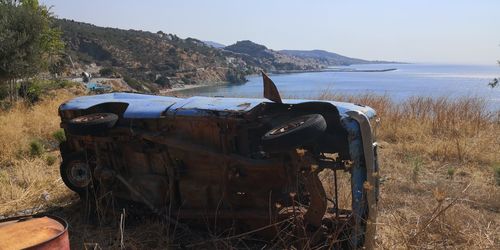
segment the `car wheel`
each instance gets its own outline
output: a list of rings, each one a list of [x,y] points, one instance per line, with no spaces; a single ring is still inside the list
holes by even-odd
[[[302,146],[307,146],[318,138],[326,129],[327,125],[325,120],[321,114],[311,114],[297,117],[279,125],[268,131],[262,138],[262,145],[265,151],[270,152],[281,152],[290,150]]]
[[[85,159],[84,154],[77,153],[67,157],[62,161],[60,168],[60,173],[63,181],[69,189],[73,190],[81,196],[87,194],[88,190],[92,183],[92,170],[89,164]]]
[[[67,124],[67,129],[70,134],[79,135],[97,135],[101,134],[115,125],[118,120],[118,115],[111,113],[94,113],[86,115],[77,117],[70,120]]]

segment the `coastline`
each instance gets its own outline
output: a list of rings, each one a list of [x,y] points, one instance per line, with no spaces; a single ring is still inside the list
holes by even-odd
[[[343,73],[348,72],[346,73],[353,72],[359,73],[386,72],[393,71],[397,70],[397,68],[377,69],[370,69],[340,68],[327,68],[323,69],[303,70],[288,70],[274,71],[270,71],[270,73],[275,74],[280,74],[301,73],[306,73],[327,72],[339,72]]]
[[[275,71],[271,71],[268,73],[272,75],[287,74],[310,73],[328,72],[355,73],[365,72],[366,73],[385,72],[394,71],[398,68],[376,69],[363,69],[337,68],[326,68],[324,69],[302,70],[287,70]],[[168,89],[163,89],[159,91],[159,95],[168,95],[174,93],[181,92],[186,90],[199,88],[203,87],[218,86],[234,84],[230,82],[215,82],[213,83],[206,83],[191,85],[184,85],[181,87],[175,87]],[[260,74],[250,74],[244,76],[247,77],[257,76]]]
[[[159,90],[159,95],[170,95],[170,94],[179,92],[191,89],[194,89],[204,87],[219,86],[231,84],[230,82],[213,82],[211,83],[207,83],[191,85],[184,85],[181,87],[175,87],[168,89],[163,89]]]

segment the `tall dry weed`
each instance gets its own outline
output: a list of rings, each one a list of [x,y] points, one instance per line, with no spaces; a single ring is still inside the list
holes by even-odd
[[[63,195],[69,193],[60,179],[59,174],[59,159],[57,150],[57,142],[52,138],[52,134],[58,129],[60,120],[57,113],[58,107],[61,103],[73,97],[72,91],[66,90],[60,90],[56,92],[52,92],[36,105],[31,105],[21,102],[15,103],[13,107],[7,110],[0,111],[0,216],[20,210],[36,211],[47,205],[50,205]],[[57,157],[49,166],[46,159]]]
[[[494,166],[500,162],[500,111],[488,111],[486,101],[479,98],[446,98],[412,97],[400,103],[393,102],[386,96],[367,95],[357,96],[342,96],[323,94],[322,99],[347,101],[370,106],[376,110],[381,121],[377,130],[377,137],[381,146],[379,153],[382,185],[378,225],[378,246],[383,249],[405,248],[420,249],[436,249],[448,248],[471,249],[493,249],[500,246],[500,189],[496,184]],[[451,167],[454,173],[451,179],[448,171]]]

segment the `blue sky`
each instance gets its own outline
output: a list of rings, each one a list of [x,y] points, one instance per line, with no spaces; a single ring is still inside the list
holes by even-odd
[[[412,1],[390,0],[366,1],[355,0],[349,1],[324,0],[302,1],[289,0],[247,1],[228,0],[198,1],[191,0],[173,1],[150,0],[146,1],[118,0],[40,0],[46,5],[53,6],[52,10],[56,16],[95,24],[101,26],[146,30],[155,32],[161,30],[167,33],[174,33],[183,38],[190,37],[219,42],[227,45],[239,40],[250,40],[263,44],[272,49],[322,49],[358,58],[417,62],[468,64],[494,64],[500,57],[500,0],[417,0]]]

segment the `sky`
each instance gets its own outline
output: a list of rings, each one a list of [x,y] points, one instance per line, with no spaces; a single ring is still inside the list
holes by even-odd
[[[494,65],[500,58],[500,0],[382,0],[372,1],[350,0],[312,0],[308,1],[288,0],[258,0],[254,1],[220,0],[207,1],[181,0],[177,1],[157,0],[41,0],[41,3],[52,7],[52,11],[57,17],[90,23],[100,26],[163,32],[175,34],[183,38],[190,37],[218,42],[227,45],[243,40],[250,40],[275,50],[286,49],[299,49],[304,50],[321,49],[363,59],[432,63],[471,64]]]

